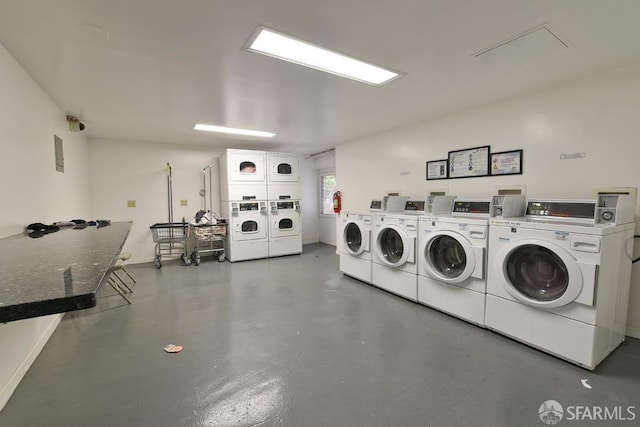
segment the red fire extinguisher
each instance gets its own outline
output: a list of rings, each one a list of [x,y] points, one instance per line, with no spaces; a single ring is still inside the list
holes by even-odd
[[[338,213],[338,215],[341,211],[341,202],[342,196],[340,191],[338,191],[333,194],[333,207],[334,213]]]

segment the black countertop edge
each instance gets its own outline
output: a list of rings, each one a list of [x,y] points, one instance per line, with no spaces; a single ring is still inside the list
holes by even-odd
[[[4,308],[0,314],[0,323],[4,323],[31,318],[84,309],[94,307],[97,302],[95,292],[83,295],[79,295],[51,300],[46,300],[16,305]]]
[[[115,262],[130,232],[132,221],[114,223],[100,232],[108,234],[98,239],[93,238],[89,240],[88,250],[94,251],[87,256],[83,254],[78,256],[80,265],[100,265],[99,272],[91,282],[82,286],[86,289],[81,290],[73,295],[57,296],[24,302],[11,303],[0,305],[0,324],[54,314],[85,309],[95,307],[97,303],[96,293],[108,280]],[[31,265],[21,266],[22,260],[39,259],[33,256],[34,241],[25,235],[14,235],[0,240],[3,253],[13,258],[13,262],[5,260],[3,262],[11,267],[3,269],[11,274],[14,264],[24,269],[32,268]],[[59,244],[60,241],[67,244],[73,244],[82,239],[82,234],[73,235],[74,231],[63,230],[50,236],[44,236],[43,239],[50,237],[50,245],[56,245],[53,249],[47,247],[44,254],[40,251],[41,259],[49,257],[55,258],[59,248],[66,248],[64,244]],[[50,286],[45,278],[45,282],[40,281],[38,285],[32,282],[25,282],[25,286],[38,291],[40,286]],[[57,275],[61,269],[56,269],[45,273]],[[102,240],[111,242],[106,245],[102,245]],[[69,259],[65,259],[65,265],[71,264]],[[84,233],[84,230],[74,232]],[[37,260],[33,265],[38,266]],[[94,234],[98,229],[92,231]],[[16,249],[16,246],[23,249]]]

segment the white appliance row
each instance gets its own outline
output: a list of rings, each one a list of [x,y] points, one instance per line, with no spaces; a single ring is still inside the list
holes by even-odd
[[[232,262],[302,253],[301,201],[301,191],[298,155],[293,154],[246,150],[227,149],[220,157],[220,178],[223,215],[229,222],[226,251],[227,259]]]
[[[299,200],[260,201],[233,201],[224,203],[223,216],[229,220],[227,236],[226,258],[231,262],[279,256],[302,253],[301,205]]]
[[[631,266],[635,202],[630,196],[604,194],[593,200],[529,200],[524,210],[524,200],[508,196],[497,196],[490,200],[448,200],[452,211],[448,216],[440,211],[422,214],[430,208],[417,208],[419,216],[406,214],[417,209],[414,201],[407,201],[408,211],[401,213],[377,212],[346,212],[341,215],[342,241],[340,268],[346,274],[385,290],[503,334],[591,370],[621,343],[625,333]]]

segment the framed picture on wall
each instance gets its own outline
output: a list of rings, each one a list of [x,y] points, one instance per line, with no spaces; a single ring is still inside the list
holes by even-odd
[[[448,174],[449,178],[463,178],[489,176],[489,158],[490,146],[481,146],[462,150],[450,151],[448,157]]]
[[[516,150],[494,153],[491,154],[491,175],[505,175],[522,174],[523,149]]]
[[[426,162],[426,179],[429,180],[448,179],[448,163],[447,159],[443,159],[445,160],[429,161]]]

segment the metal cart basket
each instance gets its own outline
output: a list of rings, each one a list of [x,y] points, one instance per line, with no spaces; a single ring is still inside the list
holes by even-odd
[[[181,259],[185,265],[191,265],[191,260],[187,253],[187,232],[188,228],[186,223],[156,223],[150,227],[155,245],[155,265],[159,270],[162,266],[162,255],[172,255],[181,252]]]
[[[225,238],[227,230],[227,223],[207,224],[199,224],[195,225],[190,223],[188,230],[189,248],[192,250],[190,258],[196,265],[200,264],[201,253],[211,253],[218,256],[218,261],[223,262],[225,258]]]

